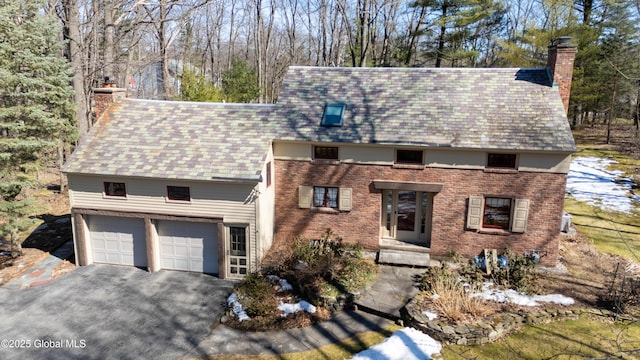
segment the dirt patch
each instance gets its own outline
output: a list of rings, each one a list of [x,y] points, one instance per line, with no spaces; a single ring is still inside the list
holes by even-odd
[[[634,125],[626,124],[623,125],[619,124],[612,125],[610,131],[609,143],[607,145],[607,126],[603,124],[585,125],[579,129],[573,130],[573,134],[576,144],[599,146],[622,152],[637,159],[640,158],[640,139],[635,136],[636,131]]]
[[[557,272],[551,271],[543,272],[540,283],[545,293],[560,293],[572,297],[576,302],[578,306],[597,308],[604,308],[608,310],[613,310],[604,300],[612,289],[616,289],[623,274],[629,277],[640,277],[640,266],[622,257],[598,252],[593,244],[586,238],[579,234],[571,236],[567,236],[561,241],[560,248],[561,263],[567,268],[568,272]]]
[[[52,273],[52,278],[55,279],[64,275],[76,269],[77,267],[74,263],[67,260],[64,260],[59,264],[55,267]]]
[[[70,217],[68,193],[60,191],[60,186],[54,182],[59,181],[59,173],[51,168],[41,179],[45,184],[40,188],[34,190],[34,199],[46,209],[40,214],[33,215],[38,220],[40,224],[29,231],[23,234],[23,255],[14,259],[10,256],[10,243],[0,240],[0,286],[19,277],[35,264],[42,260],[51,252],[58,248],[66,242],[72,239],[72,231]],[[60,264],[54,273],[54,277],[59,276],[72,270],[75,266],[73,258]]]

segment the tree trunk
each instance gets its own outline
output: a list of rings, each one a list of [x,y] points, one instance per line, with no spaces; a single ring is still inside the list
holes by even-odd
[[[409,29],[410,39],[409,43],[407,47],[407,54],[405,58],[404,64],[408,66],[412,66],[411,62],[413,54],[415,50],[419,35],[420,25],[423,23],[426,16],[426,7],[420,7],[420,12],[417,20],[414,27],[410,23]]]
[[[168,42],[166,30],[167,12],[167,7],[166,0],[160,0],[160,15],[158,29],[158,39],[160,47],[160,70],[159,87],[161,90],[160,98],[166,100],[171,97],[171,90],[169,66],[168,46]]]
[[[442,16],[441,18],[442,22],[440,25],[440,31],[438,41],[438,46],[436,54],[436,58],[435,67],[441,67],[441,61],[444,50],[445,40],[446,27],[447,7],[447,3],[443,1],[442,10]]]
[[[73,75],[72,82],[74,90],[74,97],[76,105],[76,127],[80,138],[87,133],[91,125],[91,120],[89,115],[87,96],[85,92],[83,56],[79,26],[79,17],[77,0],[64,0],[65,28],[65,37],[68,42],[67,47],[67,56],[73,69]]]
[[[635,129],[635,135],[637,139],[640,135],[640,81],[638,81],[638,90],[636,98],[636,105],[635,112],[633,118]]]
[[[112,81],[116,81],[118,86],[123,86],[119,82],[125,79],[117,79],[114,70],[114,35],[115,29],[113,17],[114,13],[114,7],[113,0],[104,0],[103,8],[104,18],[104,46],[103,50],[104,58],[104,75],[110,77]]]
[[[581,102],[577,104],[576,111],[575,111],[573,124],[574,126],[578,126],[582,125],[582,117],[583,113],[582,108],[582,104]]]
[[[614,79],[613,89],[612,94],[610,107],[607,119],[606,145],[610,144],[611,125],[613,116],[614,114],[614,108],[616,96],[617,85],[617,81]]]
[[[11,246],[11,254],[12,258],[16,258],[23,255],[23,252],[20,239],[19,233],[17,229],[13,229],[15,230],[12,230],[9,236],[10,236]]]

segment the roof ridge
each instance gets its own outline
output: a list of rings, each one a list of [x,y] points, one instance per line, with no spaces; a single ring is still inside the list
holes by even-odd
[[[170,104],[174,104],[195,105],[193,104],[215,107],[213,106],[226,107],[263,107],[265,108],[272,107],[276,104],[267,104],[247,103],[207,102],[190,101],[170,100],[145,99],[131,98],[124,98],[123,100],[134,102],[160,103]]]

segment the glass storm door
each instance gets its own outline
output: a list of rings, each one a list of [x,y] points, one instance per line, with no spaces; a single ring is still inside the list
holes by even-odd
[[[417,193],[413,191],[408,191],[400,190],[396,192],[396,211],[395,215],[397,220],[396,225],[396,239],[401,240],[407,240],[411,241],[416,239],[416,228],[417,220],[416,222],[417,209],[416,205]]]
[[[405,242],[418,243],[428,246],[431,230],[432,194],[424,192],[405,190],[383,190],[383,206],[382,227],[383,237]]]

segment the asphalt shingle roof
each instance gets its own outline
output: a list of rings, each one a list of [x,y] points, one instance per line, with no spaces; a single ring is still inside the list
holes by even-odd
[[[273,115],[274,105],[227,104],[123,99],[110,107],[76,150],[63,169],[66,173],[76,173],[197,180],[243,180],[258,181],[261,167],[273,136],[266,131],[266,124]]]
[[[575,152],[575,145],[557,88],[552,87],[547,69],[481,68],[345,68],[291,67],[286,76],[278,100],[281,121],[285,121],[276,139],[287,140],[440,146],[475,149],[515,149],[533,151]],[[344,125],[340,127],[321,127],[320,123],[325,105],[331,103],[345,103]]]
[[[435,146],[471,149],[512,149],[530,151],[575,152],[575,145],[557,88],[551,86],[547,69],[387,68],[345,68],[291,67],[286,75],[277,105],[227,104],[123,99],[111,106],[81,143],[63,169],[66,173],[74,173],[195,180],[237,180],[258,181],[262,165],[272,140]],[[325,104],[345,103],[344,123],[342,127],[324,127],[320,125]]]

